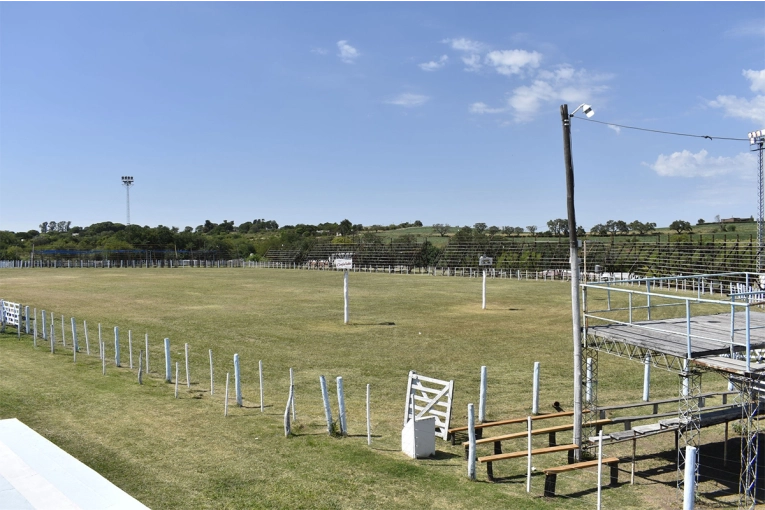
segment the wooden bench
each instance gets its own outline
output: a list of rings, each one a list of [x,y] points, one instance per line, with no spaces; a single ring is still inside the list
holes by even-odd
[[[557,478],[557,474],[575,470],[598,466],[598,460],[586,461],[549,468],[543,470],[546,476],[545,480],[544,497],[554,497]],[[602,464],[610,466],[610,485],[615,487],[618,483],[618,466],[619,460],[616,456],[602,459]]]
[[[477,458],[478,462],[487,464],[487,477],[489,481],[494,481],[492,464],[497,461],[518,458],[522,458],[528,455],[528,450],[527,450],[491,455]],[[550,447],[535,449],[531,449],[531,455],[537,455],[560,452],[568,452],[569,463],[573,462],[573,451],[578,449],[577,444],[569,444],[565,445],[559,445]]]
[[[480,439],[484,428],[507,425],[522,423],[527,422],[527,417],[518,417],[520,418],[515,418],[490,422],[479,423],[474,426],[476,434],[476,438]],[[531,417],[532,421],[555,418],[573,416],[573,411],[565,411],[561,412],[537,415]],[[466,432],[469,428],[466,426],[462,426],[448,429],[448,437],[450,437],[452,445],[455,445],[454,432]],[[582,412],[589,412],[587,409]]]
[[[479,439],[476,440],[476,445],[494,443],[494,454],[502,454],[501,441],[523,438],[528,436],[528,431],[522,431],[503,435]],[[548,442],[549,446],[557,446],[556,436],[557,432],[567,431],[573,429],[573,424],[565,424],[556,426],[537,429],[532,429],[532,435],[548,434],[549,438]],[[595,427],[598,432],[603,425],[613,423],[610,419],[592,421],[590,425]],[[466,460],[468,457],[469,441],[464,441],[465,452]]]

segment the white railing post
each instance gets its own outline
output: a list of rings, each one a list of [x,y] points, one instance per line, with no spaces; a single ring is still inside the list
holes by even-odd
[[[486,419],[486,404],[487,382],[487,367],[482,365],[481,370],[480,386],[479,395],[479,423],[484,423]]]
[[[533,384],[532,407],[532,414],[537,415],[539,412],[539,386],[540,366],[540,362],[534,362],[533,375]]]
[[[476,443],[475,432],[475,428],[474,405],[469,402],[467,414],[468,422],[468,464],[467,462],[468,477],[471,481],[476,479],[476,470],[475,466],[476,461],[475,456]]]

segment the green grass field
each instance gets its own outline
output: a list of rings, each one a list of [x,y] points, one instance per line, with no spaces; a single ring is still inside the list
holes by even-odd
[[[29,335],[18,340],[12,327],[0,339],[0,418],[16,417],[93,468],[151,508],[594,508],[596,480],[594,470],[559,477],[557,499],[543,499],[544,474],[534,474],[531,494],[525,493],[525,460],[507,461],[494,466],[501,483],[487,483],[485,466],[478,464],[476,483],[467,479],[463,448],[437,439],[437,458],[412,461],[399,451],[408,370],[455,382],[452,426],[465,425],[468,402],[478,404],[480,366],[488,366],[488,420],[524,416],[530,412],[533,362],[541,362],[541,411],[551,413],[554,400],[572,409],[572,360],[570,284],[562,282],[488,280],[487,310],[481,310],[481,279],[351,273],[350,278],[351,324],[343,325],[342,273],[251,269],[56,270],[0,270],[0,297],[55,314],[57,341],[61,340],[61,314],[65,314],[67,349],[59,344],[54,355],[41,339],[36,350]],[[674,484],[673,437],[669,434],[638,444],[640,458],[635,484],[604,490],[604,508],[677,508],[682,500]],[[601,404],[641,400],[643,365],[600,354],[599,395]],[[349,433],[344,439],[327,436],[319,382],[319,375],[327,376],[334,416],[338,417],[334,377],[344,377]],[[244,407],[236,408],[232,395],[228,418],[222,415],[226,371],[232,374],[234,353],[241,356]],[[147,332],[150,340],[150,374],[139,387],[136,371],[128,368],[128,330],[132,331],[135,366]],[[170,337],[173,360],[181,363],[180,398],[174,400],[174,386],[163,381],[162,338]],[[652,398],[668,398],[678,394],[678,376],[654,369]],[[284,438],[282,422],[288,395],[290,366],[294,369],[296,418],[293,437]],[[365,422],[365,385],[371,384],[373,445],[367,446]],[[107,351],[107,373],[103,377],[96,349],[100,322]],[[76,316],[81,351],[73,364],[69,320]],[[114,367],[114,325],[120,328],[123,368]],[[185,342],[191,346],[191,388],[186,387],[183,354]],[[265,412],[260,412],[258,360],[264,361]],[[706,376],[703,391],[723,390],[723,378]],[[215,394],[210,396],[208,348],[214,352]],[[566,463],[565,456],[535,459],[536,468]],[[703,431],[704,443],[722,437],[722,428]],[[86,355],[82,320],[88,322],[91,356]],[[604,453],[626,456],[632,447],[626,444]],[[619,478],[629,481],[626,463]]]

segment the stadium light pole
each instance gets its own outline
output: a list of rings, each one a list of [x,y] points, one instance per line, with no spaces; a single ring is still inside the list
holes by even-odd
[[[134,181],[133,176],[122,176],[122,184],[126,187],[127,197],[127,221],[126,225],[129,226],[130,224],[130,211],[129,194],[129,190],[130,186],[132,186]]]
[[[574,114],[581,109],[588,118],[595,114],[590,105],[581,104],[569,115],[567,103],[560,106],[563,128],[564,158],[566,173],[567,207],[570,249],[572,316],[574,360],[574,412],[573,443],[577,445],[578,449],[574,451],[575,460],[579,461],[581,457],[582,435],[582,389],[581,370],[582,352],[581,329],[581,310],[579,294],[580,277],[579,272],[578,243],[577,238],[574,199],[574,180],[570,124]]]
[[[753,151],[758,151],[759,155],[758,160],[758,245],[757,272],[761,273],[763,269],[763,227],[765,208],[765,194],[763,176],[763,149],[765,145],[765,129],[762,130],[750,132],[748,136]]]

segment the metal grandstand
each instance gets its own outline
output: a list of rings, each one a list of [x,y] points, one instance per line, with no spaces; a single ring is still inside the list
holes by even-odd
[[[331,269],[335,258],[351,258],[355,267],[362,269],[366,268],[374,270],[383,269],[389,269],[396,272],[405,272],[417,267],[427,266],[427,262],[423,260],[426,245],[422,243],[391,243],[387,244],[379,243],[317,243],[305,251],[293,250],[271,249],[266,254],[266,260],[290,265],[295,268],[310,269]]]

